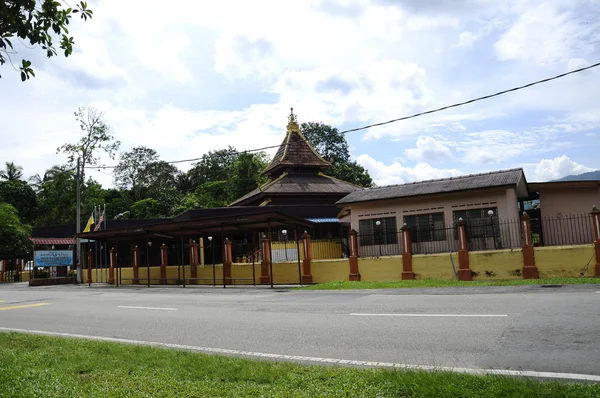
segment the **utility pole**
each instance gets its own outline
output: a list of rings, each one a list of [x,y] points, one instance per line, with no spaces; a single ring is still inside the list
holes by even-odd
[[[81,169],[80,158],[77,159],[76,182],[76,232],[78,235],[81,231],[81,219],[80,210],[81,200],[80,196],[81,184]],[[76,249],[77,283],[83,283],[82,277],[82,273],[81,242],[79,236],[76,236]]]

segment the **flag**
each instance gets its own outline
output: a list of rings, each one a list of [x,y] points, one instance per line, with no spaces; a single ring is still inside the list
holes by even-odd
[[[88,221],[84,230],[82,231],[85,232],[90,232],[92,224],[94,224],[94,213],[92,213],[88,220]]]
[[[94,230],[95,231],[99,230],[101,226],[102,222],[104,222],[105,217],[105,213],[106,209],[105,207],[101,214],[99,210],[99,218]]]

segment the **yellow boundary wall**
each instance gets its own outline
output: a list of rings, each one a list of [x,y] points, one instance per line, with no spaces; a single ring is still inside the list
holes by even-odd
[[[540,277],[578,277],[587,263],[591,265],[585,275],[593,276],[594,252],[593,244],[588,245],[547,247],[535,248],[535,258]],[[495,280],[522,279],[523,257],[520,249],[513,250],[501,250],[469,252],[469,261],[474,280]],[[413,255],[412,262],[416,279],[454,280],[455,276],[452,264],[458,270],[458,257],[456,253],[445,253],[426,255]],[[359,258],[359,270],[362,281],[387,281],[400,280],[402,272],[402,256],[390,256],[375,258]],[[349,259],[333,259],[331,260],[312,260],[311,270],[314,284],[349,279]],[[274,284],[299,284],[298,262],[293,262],[273,263]],[[234,263],[230,269],[235,285],[252,284],[252,263]],[[198,265],[198,284],[213,284],[213,265]],[[178,277],[178,266],[167,266],[167,284],[174,285]],[[132,267],[120,268],[122,284],[131,284],[133,275]],[[108,281],[108,269],[92,270],[92,282],[96,282],[96,274],[99,281]],[[151,284],[156,285],[160,284],[160,267],[154,265],[150,270]],[[215,266],[216,285],[222,284],[223,267],[219,264]],[[139,267],[140,284],[146,284],[147,271],[145,267]],[[256,284],[259,284],[261,268],[260,263],[255,263],[254,268]],[[189,279],[191,275],[190,265],[179,268],[182,276],[185,268],[185,277]],[[88,283],[87,278],[87,270],[84,270],[84,283]]]

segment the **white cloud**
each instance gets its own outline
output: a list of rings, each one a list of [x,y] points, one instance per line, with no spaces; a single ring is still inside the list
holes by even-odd
[[[483,0],[431,1],[351,0],[298,2],[291,11],[287,3],[275,0],[203,2],[181,0],[176,7],[165,7],[157,2],[103,0],[90,4],[95,16],[90,22],[71,25],[77,49],[69,59],[35,57],[36,78],[23,84],[4,67],[0,84],[8,95],[0,97],[0,107],[4,112],[0,158],[17,160],[30,174],[65,161],[53,151],[59,144],[76,141],[81,135],[72,113],[76,107],[92,103],[106,110],[106,118],[125,148],[142,144],[155,147],[165,160],[199,157],[208,151],[234,145],[240,149],[280,144],[290,106],[294,107],[301,121],[322,121],[343,129],[390,120],[479,96],[588,64],[600,50],[596,33],[600,10],[589,1],[557,0]],[[454,156],[461,166],[454,166],[468,173],[486,163],[496,168],[563,155],[576,156],[567,149],[591,151],[589,141],[600,127],[596,106],[600,83],[596,69],[516,93],[347,135],[354,153],[362,153],[362,160],[370,164],[378,182],[447,177],[458,170],[433,168],[431,158]],[[418,164],[392,161],[401,154]],[[102,183],[110,183],[110,176],[97,174]],[[457,49],[457,37],[464,46]],[[582,159],[597,159],[589,154]]]
[[[533,62],[542,65],[549,65],[562,61],[568,61],[572,55],[593,55],[594,47],[589,40],[596,41],[598,37],[595,31],[596,22],[586,17],[580,19],[574,15],[574,9],[565,10],[559,2],[543,2],[523,13],[495,44],[495,49],[500,60],[512,60],[519,59]]]
[[[567,156],[563,155],[552,159],[542,159],[536,167],[535,170],[535,179],[538,181],[549,181],[559,179],[569,175],[576,175],[595,170],[595,169],[580,164],[572,160]]]
[[[436,140],[435,138],[427,136],[418,137],[416,144],[416,148],[409,148],[404,151],[407,158],[414,161],[423,162],[441,161],[450,159],[453,157],[449,148],[442,143]]]
[[[472,47],[477,40],[479,39],[479,35],[475,33],[466,31],[461,33],[460,32],[458,46],[461,47]]]
[[[362,154],[355,159],[359,164],[368,170],[374,181],[378,185],[402,184],[404,183],[457,176],[465,174],[456,169],[438,169],[433,167],[427,163],[419,163],[413,167],[407,167],[403,166],[397,161],[387,165],[382,162],[377,160],[366,154]]]

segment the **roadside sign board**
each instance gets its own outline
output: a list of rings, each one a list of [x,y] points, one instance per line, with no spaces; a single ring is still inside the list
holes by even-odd
[[[50,267],[73,266],[73,250],[36,250],[34,257],[34,267]]]

